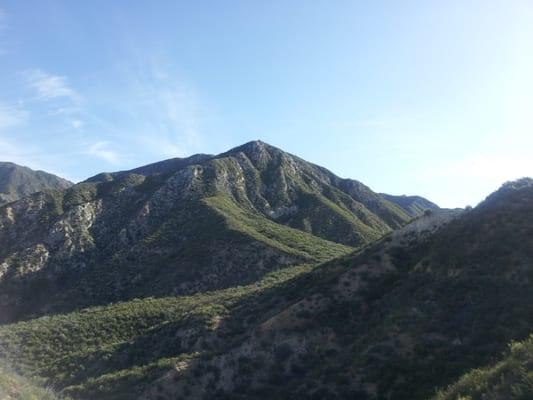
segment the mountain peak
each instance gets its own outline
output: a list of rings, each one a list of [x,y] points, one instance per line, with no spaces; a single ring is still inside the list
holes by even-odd
[[[219,155],[218,157],[235,156],[240,153],[244,154],[247,158],[251,160],[254,165],[259,166],[264,166],[268,165],[271,159],[276,156],[285,153],[281,150],[260,140],[254,140],[249,142],[245,143]]]
[[[271,145],[260,140],[254,140],[245,143],[230,150],[222,154],[234,154],[239,152],[243,152],[247,154],[250,153],[260,153],[271,152],[272,150],[276,150],[281,152],[281,150]]]

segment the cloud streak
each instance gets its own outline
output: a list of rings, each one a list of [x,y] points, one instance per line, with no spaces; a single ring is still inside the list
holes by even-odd
[[[203,130],[205,121],[211,113],[194,85],[185,78],[176,67],[156,56],[147,56],[133,46],[121,57],[117,59],[114,65],[122,91],[111,94],[109,107],[116,110],[115,115],[122,115],[126,120],[127,137],[129,142],[133,138],[136,145],[142,147],[151,159],[157,158],[183,156],[188,155],[201,149],[204,141],[204,135]],[[123,137],[125,132],[117,132],[116,137]],[[107,121],[112,125],[112,121]]]
[[[44,100],[65,99],[77,104],[81,101],[81,96],[73,89],[69,85],[65,76],[53,75],[45,72],[39,69],[26,70],[25,73],[28,85],[36,92],[39,100]]]
[[[48,112],[52,115],[62,116],[63,123],[76,130],[82,129],[85,124],[80,117],[84,103],[83,98],[68,82],[68,78],[64,76],[51,74],[40,69],[30,69],[22,72],[27,85],[34,94],[34,97],[29,99],[29,102],[44,103],[49,107]]]
[[[164,78],[154,74],[145,79],[136,81],[134,92],[136,98],[142,99],[136,106],[142,111],[136,115],[143,115],[146,126],[146,130],[150,131],[152,138],[151,147],[165,156],[182,155],[198,145],[201,139],[197,94],[177,79]]]
[[[106,141],[100,141],[95,143],[90,146],[86,153],[101,159],[111,164],[120,164],[121,158],[119,154],[109,148],[110,143]]]

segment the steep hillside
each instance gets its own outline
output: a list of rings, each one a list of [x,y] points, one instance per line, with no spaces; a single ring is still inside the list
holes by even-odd
[[[201,363],[179,371],[170,371],[146,392],[145,399],[155,396],[166,400],[180,395],[189,398],[218,398],[297,399],[301,398],[340,399],[359,398],[382,399],[427,399],[439,387],[448,385],[468,370],[488,363],[503,350],[509,341],[522,339],[530,335],[533,319],[533,291],[531,286],[533,271],[533,220],[533,185],[525,182],[505,186],[474,210],[466,213],[440,212],[422,219],[372,246],[362,253],[330,262],[316,270],[300,285],[292,289],[290,298],[265,292],[265,298],[278,298],[279,303],[262,308],[263,301],[243,306],[233,313],[236,319],[249,321],[250,329],[235,345],[205,357]],[[197,373],[197,369],[214,372]]]
[[[73,184],[66,180],[51,174],[41,171],[35,171],[29,168],[8,162],[0,162],[0,206],[9,202],[11,202],[36,192],[48,189],[65,189]]]
[[[381,196],[385,199],[396,205],[409,215],[415,217],[422,215],[426,210],[435,210],[440,208],[436,204],[422,197],[418,196],[408,196],[404,195],[398,196],[381,193]]]
[[[227,393],[229,398],[342,398],[423,399],[429,397],[436,387],[448,384],[472,367],[482,365],[501,352],[508,341],[524,338],[530,333],[533,313],[531,282],[533,259],[532,233],[533,191],[530,179],[505,186],[474,210],[463,214],[439,213],[419,220],[359,254],[326,264],[314,284],[293,291],[294,299],[279,312],[271,313],[271,309],[255,309],[251,314],[260,316],[244,341],[203,363],[203,367],[220,371],[221,377],[201,375],[194,380],[194,372],[171,372],[159,382],[160,387],[148,392],[146,399],[155,394],[164,398],[187,393],[188,398],[198,398],[207,390],[210,395]]]
[[[406,213],[359,182],[339,178],[328,171],[261,142],[251,142],[217,156],[199,155],[184,159],[172,159],[130,171],[102,174],[62,191],[45,191],[0,208],[0,322],[140,297],[188,294],[252,282],[271,270],[295,264],[324,261],[363,246],[406,223],[410,218]]]
[[[521,180],[504,186],[472,211],[434,211],[357,252],[318,265],[292,266],[266,275],[257,283],[184,297],[146,298],[8,325],[0,326],[0,355],[25,374],[39,376],[58,389],[76,399],[369,399],[420,400],[432,397],[438,388],[448,387],[470,370],[488,365],[514,340],[522,340],[530,336],[533,319],[533,220],[533,180]]]

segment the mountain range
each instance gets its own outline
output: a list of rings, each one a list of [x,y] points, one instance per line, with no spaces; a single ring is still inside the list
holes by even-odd
[[[358,181],[339,178],[327,170],[256,140],[217,156],[198,155],[183,159],[173,159],[124,172],[100,174],[65,190],[45,190],[0,209],[0,293],[0,321],[10,321],[37,315],[140,297],[189,294],[252,282],[271,270],[289,265],[320,262],[360,248],[410,221],[412,212],[380,196]]]
[[[533,259],[533,180],[527,178],[506,184],[472,210],[444,210],[422,197],[379,194],[358,181],[339,178],[328,170],[256,140],[216,156],[204,155],[168,160],[127,171],[100,174],[66,188],[47,187],[0,208],[0,367],[7,371],[4,386],[55,388],[57,397],[77,399],[457,399],[526,399],[533,394],[531,343]],[[509,343],[520,340],[510,351],[504,353]]]

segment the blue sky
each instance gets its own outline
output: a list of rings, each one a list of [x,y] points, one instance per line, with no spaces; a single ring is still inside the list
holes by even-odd
[[[0,158],[60,174],[77,182],[101,171],[122,170],[166,158],[197,153],[218,153],[250,140],[260,139],[323,166],[341,176],[358,179],[377,191],[423,195],[443,206],[475,204],[506,180],[533,175],[533,2],[528,0],[430,1],[133,1],[38,1],[0,0]]]

